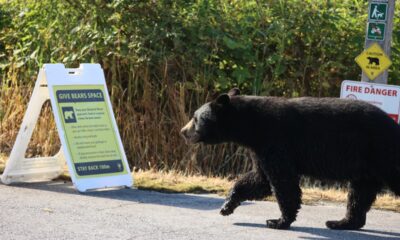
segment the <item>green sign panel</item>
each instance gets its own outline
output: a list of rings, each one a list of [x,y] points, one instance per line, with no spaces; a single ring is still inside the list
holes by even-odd
[[[367,39],[370,40],[374,40],[383,41],[384,39],[385,34],[385,30],[386,24],[385,23],[371,22],[367,24],[369,25],[368,26]]]
[[[103,85],[55,85],[53,88],[56,100],[57,108],[65,132],[65,136],[69,151],[73,164],[76,178],[88,178],[102,176],[113,176],[127,173],[127,167],[124,163],[112,120],[111,112],[105,98],[106,94]]]
[[[369,13],[369,20],[382,21],[386,21],[387,17],[387,3],[382,3],[372,2],[370,6]]]

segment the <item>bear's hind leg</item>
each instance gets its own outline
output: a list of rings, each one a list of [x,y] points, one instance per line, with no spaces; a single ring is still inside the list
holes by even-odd
[[[272,194],[271,190],[270,185],[263,173],[259,171],[259,169],[254,170],[247,173],[236,182],[234,186],[231,190],[222,207],[221,206],[220,214],[226,216],[232,214],[235,208],[239,206],[242,201],[249,200],[256,200],[261,199],[267,196]]]
[[[376,198],[376,195],[380,192],[382,188],[382,184],[378,182],[365,180],[363,181],[354,181],[350,183],[350,189],[348,195],[347,210],[345,218],[339,221],[327,221],[326,226],[331,229],[344,230],[354,230],[362,228],[366,222],[366,215]]]

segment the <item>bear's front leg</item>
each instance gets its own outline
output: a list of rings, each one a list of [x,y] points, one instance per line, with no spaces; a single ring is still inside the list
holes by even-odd
[[[268,177],[274,191],[281,213],[281,217],[278,219],[271,219],[266,221],[267,227],[275,229],[288,229],[292,223],[296,220],[297,213],[300,208],[301,204],[301,190],[299,184],[299,177],[294,174],[290,174],[290,169],[283,169],[280,171],[276,169],[272,169],[271,171],[268,171]]]
[[[237,181],[227,197],[220,211],[220,215],[226,216],[232,214],[235,208],[239,206],[242,201],[249,200],[258,200],[263,198],[272,194],[271,190],[270,185],[263,173],[257,170],[254,170],[247,173]]]

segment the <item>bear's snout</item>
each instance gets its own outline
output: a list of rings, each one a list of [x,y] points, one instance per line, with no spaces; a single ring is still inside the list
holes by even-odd
[[[181,130],[180,132],[181,136],[185,139],[186,143],[197,143],[199,138],[197,134],[196,134],[194,121],[192,118]]]

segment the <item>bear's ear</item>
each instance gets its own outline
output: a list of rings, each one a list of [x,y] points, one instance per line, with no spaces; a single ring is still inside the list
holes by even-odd
[[[228,93],[229,96],[235,96],[240,95],[240,90],[237,88],[232,88]]]
[[[216,103],[222,105],[228,105],[230,102],[230,96],[227,94],[222,94],[218,96],[216,100]]]

